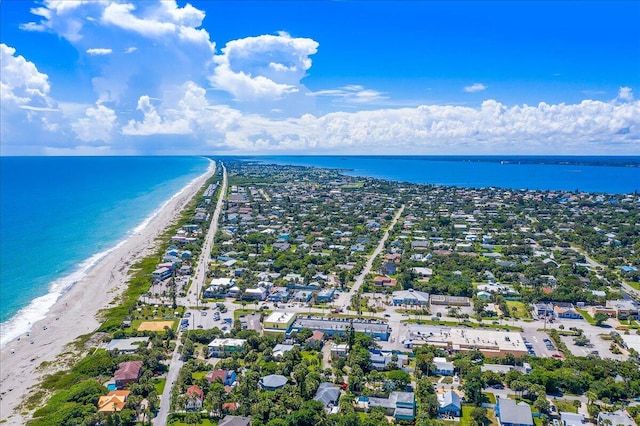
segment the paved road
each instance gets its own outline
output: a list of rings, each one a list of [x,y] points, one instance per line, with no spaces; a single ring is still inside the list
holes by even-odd
[[[227,187],[227,176],[226,169],[221,162],[223,173],[223,182],[215,211],[212,218],[210,227],[205,238],[205,241],[189,293],[186,298],[179,298],[178,304],[184,306],[197,303],[197,292],[205,282],[208,268],[213,241],[217,231],[218,221]],[[157,415],[153,420],[153,425],[166,426],[171,403],[171,393],[173,386],[177,379],[183,364],[180,353],[181,345],[179,344],[181,333],[179,331],[176,346],[172,355],[166,382],[160,403],[160,408]]]
[[[211,258],[210,254],[218,227],[218,222],[221,212],[227,188],[227,174],[225,166],[221,163],[223,174],[223,180],[215,211],[214,211],[209,230],[206,235],[201,254],[187,297],[181,300],[180,304],[186,306],[195,306],[198,304],[200,291],[206,284],[206,274],[209,269],[209,265]]]
[[[349,306],[352,297],[356,294],[363,283],[365,278],[370,272],[375,259],[382,251],[390,232],[393,228],[404,210],[405,206],[402,205],[390,223],[386,230],[377,247],[369,258],[362,271],[354,280],[354,284],[348,292],[341,295],[338,303],[340,303],[344,306]]]

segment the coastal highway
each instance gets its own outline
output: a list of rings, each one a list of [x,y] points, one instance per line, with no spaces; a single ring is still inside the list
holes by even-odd
[[[227,188],[227,172],[223,163],[220,163],[223,171],[223,181],[217,203],[205,241],[192,283],[187,298],[179,301],[180,304],[189,306],[190,303],[196,304],[199,290],[205,282],[209,263],[211,250],[218,226],[218,222]],[[166,382],[160,401],[160,407],[157,415],[153,420],[153,425],[166,426],[171,403],[171,392],[183,365],[180,352],[181,345],[178,343],[173,352],[167,375]],[[178,332],[177,342],[179,342],[182,333]]]

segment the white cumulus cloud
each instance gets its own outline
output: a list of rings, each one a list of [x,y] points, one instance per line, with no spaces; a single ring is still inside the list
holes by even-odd
[[[634,98],[632,90],[630,87],[620,87],[619,90],[618,94],[617,99],[621,101],[633,101]]]
[[[488,87],[481,83],[474,83],[473,85],[467,86],[464,87],[464,91],[469,93],[473,93],[483,91],[487,89],[487,88]]]
[[[34,63],[26,60],[23,56],[15,55],[17,50],[3,43],[0,44],[1,90],[2,95],[1,100],[3,106],[8,105],[41,108],[48,108],[52,107],[52,101],[49,97],[50,85],[47,74],[41,73],[37,68]]]
[[[228,106],[212,105],[206,98],[204,89],[191,82],[181,88],[180,97],[154,107],[149,104],[149,100],[141,98],[141,109],[144,113],[143,121],[130,121],[122,133],[131,135],[151,137],[155,134],[179,133],[190,136],[192,141],[201,141],[191,147],[198,152],[212,148],[238,153],[264,153],[273,152],[316,153],[440,154],[539,153],[592,154],[612,152],[638,152],[637,140],[640,136],[640,102],[617,103],[586,100],[577,104],[548,104],[508,106],[494,100],[487,100],[479,107],[425,105],[415,108],[386,109],[352,112],[335,112],[320,116],[306,114],[298,118],[272,119],[256,114],[247,114]]]
[[[308,38],[293,38],[289,34],[282,32],[277,35],[263,35],[255,37],[249,37],[228,42],[222,50],[222,54],[214,56],[214,61],[217,65],[209,79],[212,85],[217,88],[231,93],[237,101],[253,101],[263,99],[279,99],[288,94],[299,92],[302,87],[300,80],[305,76],[312,63],[310,56],[316,53],[319,45],[316,41]]]
[[[73,130],[76,134],[78,139],[85,142],[102,140],[106,142],[111,139],[112,133],[117,121],[117,119],[115,111],[103,105],[97,105],[86,110],[85,117],[79,119],[71,125]]]

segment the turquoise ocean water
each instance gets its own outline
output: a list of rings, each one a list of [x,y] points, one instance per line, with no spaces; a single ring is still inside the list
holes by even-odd
[[[43,317],[58,297],[72,286],[99,258],[145,224],[148,218],[191,181],[206,171],[210,161],[201,157],[0,157],[0,298],[1,344],[27,329],[29,324]]]

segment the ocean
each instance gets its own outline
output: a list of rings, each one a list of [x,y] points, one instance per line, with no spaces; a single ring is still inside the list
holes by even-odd
[[[422,183],[473,188],[492,187],[515,189],[579,191],[599,193],[619,194],[632,193],[640,189],[640,157],[570,156],[313,156],[258,156],[256,157],[244,157],[245,160],[284,165],[294,165],[344,169],[345,175],[369,177],[412,183]]]
[[[58,298],[85,274],[89,268],[128,236],[140,230],[160,207],[190,182],[206,171],[210,161],[201,157],[0,157],[0,325],[1,329],[0,344],[28,328],[29,324],[41,319]]]

